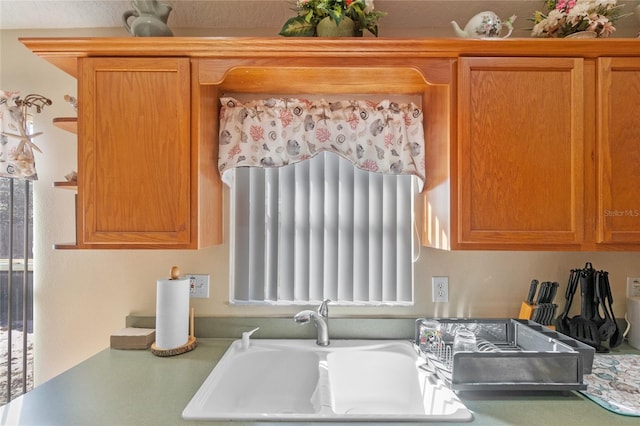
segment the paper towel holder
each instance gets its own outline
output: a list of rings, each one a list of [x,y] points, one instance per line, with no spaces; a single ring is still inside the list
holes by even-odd
[[[154,342],[151,346],[150,350],[155,356],[166,357],[178,355],[191,351],[197,347],[197,340],[194,333],[194,308],[190,308],[189,325],[189,336],[187,342],[183,345],[176,348],[166,349],[158,348]],[[170,279],[173,280],[179,279],[180,275],[180,270],[178,266],[173,266],[170,270]]]
[[[160,357],[168,357],[182,354],[191,351],[196,348],[197,344],[197,340],[193,332],[194,313],[194,309],[191,307],[190,314],[190,334],[187,343],[179,347],[171,349],[162,349],[156,347],[155,342],[152,344],[150,349],[153,354]]]

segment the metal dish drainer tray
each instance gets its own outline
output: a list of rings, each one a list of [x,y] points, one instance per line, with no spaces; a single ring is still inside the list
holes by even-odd
[[[454,391],[487,390],[583,390],[587,387],[583,380],[583,375],[591,373],[595,350],[590,346],[529,320],[511,319],[446,319],[436,318],[442,326],[442,343],[436,352],[423,352],[431,369]],[[474,352],[461,352],[453,354],[451,350],[455,331],[458,327],[465,327],[473,331],[477,336],[479,349]],[[425,318],[418,318],[415,325],[415,343],[419,342],[419,333],[420,323]]]

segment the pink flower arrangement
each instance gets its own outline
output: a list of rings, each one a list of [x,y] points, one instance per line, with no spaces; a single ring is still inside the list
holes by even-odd
[[[617,5],[617,0],[546,0],[545,5],[548,12],[546,14],[537,10],[531,20],[535,23],[531,35],[537,37],[564,37],[582,31],[594,31],[598,37],[607,37],[615,31],[614,23],[623,16],[620,9],[624,5]]]

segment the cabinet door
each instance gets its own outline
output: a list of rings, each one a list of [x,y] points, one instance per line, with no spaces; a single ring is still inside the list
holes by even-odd
[[[184,58],[84,58],[79,63],[79,151],[78,224],[78,242],[82,245],[141,246],[186,246],[190,243],[191,211],[190,174],[190,71],[189,60]]]
[[[597,145],[598,165],[597,174],[598,196],[597,225],[598,243],[640,243],[640,58],[600,58],[598,62],[598,136]]]
[[[568,58],[461,58],[459,62],[457,164],[457,174],[456,193],[454,209],[453,248],[508,248],[535,249],[560,247],[575,248],[583,238],[584,226],[583,124],[584,120],[583,79],[583,60]]]

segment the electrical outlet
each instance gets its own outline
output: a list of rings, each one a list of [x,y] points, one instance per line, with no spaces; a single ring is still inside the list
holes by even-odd
[[[640,277],[627,277],[627,297],[640,297]]]
[[[432,279],[432,302],[448,302],[449,295],[448,286],[449,282],[448,281],[448,277],[444,276],[445,277],[437,277],[433,276]]]
[[[186,277],[188,277],[190,281],[190,298],[209,298],[209,281],[210,277],[209,274],[187,274]]]

